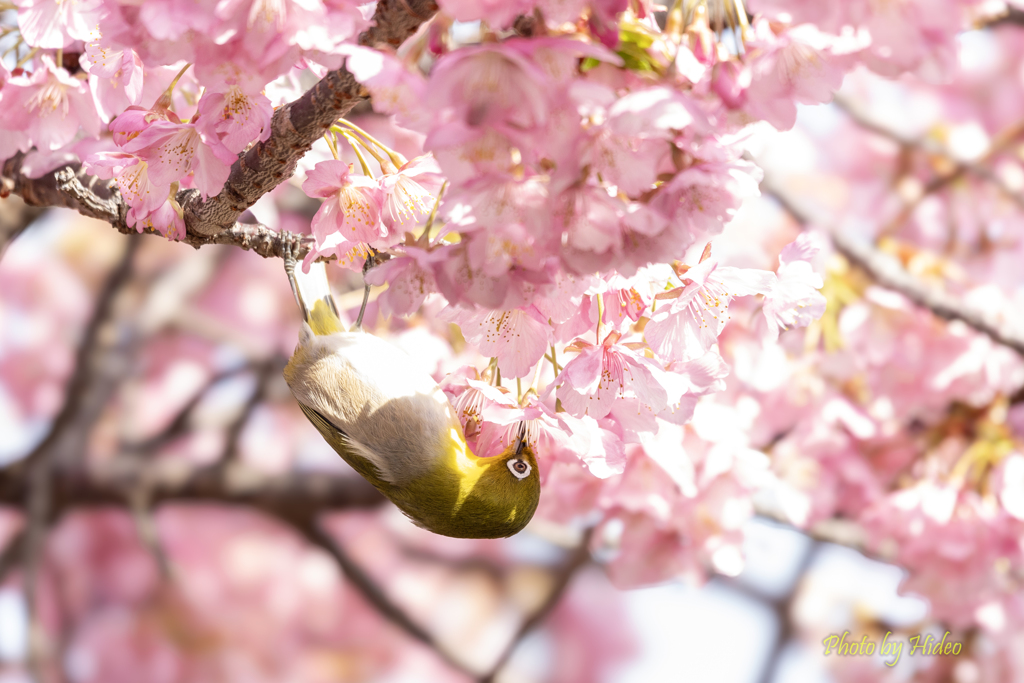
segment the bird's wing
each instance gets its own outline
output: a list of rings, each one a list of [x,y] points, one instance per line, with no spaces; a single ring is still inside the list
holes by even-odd
[[[348,435],[321,413],[315,409],[302,403],[298,402],[300,408],[313,425],[324,435],[331,444],[337,444],[341,448],[336,448],[348,463],[362,475],[373,483],[384,482],[391,482],[392,475],[386,461],[368,447]]]
[[[313,409],[366,450],[361,456],[374,463],[383,479],[395,486],[401,487],[427,474],[446,461],[455,449],[465,444],[461,425],[445,394],[429,375],[409,356],[395,347],[367,333],[357,332],[320,336],[310,332],[300,335],[300,343],[283,374],[299,403]]]

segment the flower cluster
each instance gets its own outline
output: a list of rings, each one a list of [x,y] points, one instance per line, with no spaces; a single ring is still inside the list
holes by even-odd
[[[270,228],[310,233],[310,255],[356,272],[373,257],[364,281],[377,288],[366,321],[423,360],[445,388],[476,454],[495,455],[525,429],[544,478],[540,522],[589,529],[592,547],[619,586],[742,570],[741,529],[754,505],[803,529],[837,517],[860,525],[864,548],[908,569],[905,587],[930,599],[935,619],[984,634],[1008,662],[1023,630],[1024,522],[1024,361],[960,322],[946,324],[899,293],[880,288],[833,251],[812,224],[796,226],[760,187],[788,188],[828,217],[830,227],[872,239],[916,277],[949,292],[995,319],[1012,322],[1021,305],[1024,80],[1019,77],[1024,41],[1011,21],[964,33],[1004,3],[973,0],[751,0],[743,2],[616,0],[439,0],[440,12],[397,49],[358,40],[372,24],[373,6],[352,0],[17,0],[2,40],[15,40],[13,59],[0,63],[0,160],[22,153],[21,170],[30,178],[79,161],[90,175],[116,182],[130,225],[180,239],[188,229],[178,196],[186,188],[205,198],[218,195],[248,149],[275,136],[274,107],[296,98],[327,71],[343,68],[370,97],[373,109],[333,122],[297,166],[302,171],[263,205]],[[264,345],[286,348],[283,279],[231,258],[219,270],[196,314],[246,329]],[[76,293],[0,352],[0,373],[16,409],[30,418],[51,415],[72,354],[63,347],[42,360],[33,347],[63,320],[79,320],[83,304]],[[158,405],[137,427],[154,431],[200,366],[213,375],[216,345],[165,338],[147,348],[142,393]],[[242,452],[277,424],[288,435],[310,433],[301,416],[275,405]],[[12,270],[34,293],[70,281],[56,266],[46,279],[26,268]],[[173,454],[203,460],[216,450],[200,434]],[[6,317],[32,307],[0,286]],[[93,638],[114,638],[115,627],[103,621]],[[299,451],[279,434],[272,443],[282,452]],[[275,276],[281,292],[258,289]]]

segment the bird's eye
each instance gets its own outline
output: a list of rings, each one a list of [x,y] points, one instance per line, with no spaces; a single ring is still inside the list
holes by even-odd
[[[530,464],[524,460],[519,458],[515,458],[507,461],[508,468],[517,479],[524,479],[529,476],[532,468]]]

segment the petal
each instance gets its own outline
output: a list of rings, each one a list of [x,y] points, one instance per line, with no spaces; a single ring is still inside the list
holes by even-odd
[[[564,366],[560,379],[571,387],[586,394],[593,393],[597,388],[600,381],[603,368],[604,354],[603,347],[595,346],[583,350],[579,355]]]
[[[326,198],[337,192],[346,182],[350,172],[348,164],[339,160],[328,160],[316,164],[313,169],[307,172],[307,178],[302,184],[302,189],[308,196],[318,198]]]

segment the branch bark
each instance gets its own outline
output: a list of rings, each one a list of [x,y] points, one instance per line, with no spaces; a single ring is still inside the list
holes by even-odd
[[[16,195],[13,199],[9,198],[5,201],[0,203],[0,259],[1,261],[7,247],[45,210],[37,207],[29,206]]]
[[[197,190],[185,190],[178,194],[186,225],[185,242],[196,248],[208,244],[229,244],[252,250],[264,257],[282,257],[284,245],[292,236],[277,233],[263,225],[239,222],[242,214],[260,198],[293,175],[298,161],[333,123],[369,97],[369,92],[343,67],[329,73],[298,99],[277,109],[272,117],[271,134],[267,141],[255,144],[234,163],[225,186],[217,196],[203,200]],[[125,235],[136,231],[125,223],[126,207],[118,194],[105,185],[97,192],[83,185],[77,177],[78,165],[69,166],[36,179],[26,178],[20,170],[25,154],[19,154],[3,163],[2,178],[4,191],[15,193],[31,206],[71,208],[85,215],[107,221]],[[437,11],[436,0],[378,0],[374,18],[375,25],[361,35],[358,42],[365,46],[387,45],[397,47]],[[308,253],[309,241],[305,241],[299,251],[298,258]]]
[[[896,258],[877,249],[870,244],[829,226],[828,220],[816,219],[793,198],[789,196],[767,175],[760,185],[763,192],[775,198],[786,211],[802,224],[816,224],[826,228],[836,249],[852,263],[862,269],[876,282],[883,287],[899,292],[916,304],[947,320],[960,320],[972,328],[985,334],[995,341],[1009,347],[1024,356],[1024,330],[1013,326],[1004,320],[997,314],[981,310],[969,305],[958,297],[923,282],[907,272]]]
[[[459,671],[472,674],[470,670],[444,647],[425,629],[414,621],[396,604],[389,598],[380,586],[353,560],[339,543],[323,529],[314,516],[303,519],[291,519],[292,526],[310,542],[323,549],[335,559],[345,576],[368,602],[383,616],[401,629],[408,635],[435,651],[448,665]]]
[[[298,99],[276,110],[271,123],[272,134],[265,143],[257,143],[234,164],[227,182],[219,195],[203,201],[196,190],[189,190],[182,203],[189,232],[201,235],[213,235],[232,228],[243,211],[254,204],[260,197],[294,174],[296,163],[336,120],[344,116],[361,101],[368,99],[368,93],[344,67],[331,72]],[[375,26],[360,35],[359,42],[365,46],[385,44],[397,47],[438,10],[435,0],[379,0],[374,17]]]
[[[546,599],[520,626],[516,633],[488,672],[478,680],[478,683],[493,683],[524,638],[543,623],[560,602],[575,576],[591,559],[589,548],[593,528],[588,528],[579,543],[555,572],[553,585]]]
[[[269,473],[241,463],[219,464],[198,468],[184,462],[172,460],[146,462],[136,458],[122,458],[101,466],[90,466],[84,463],[56,465],[50,471],[50,502],[48,518],[52,521],[71,508],[105,506],[128,507],[134,492],[142,488],[148,489],[150,505],[157,506],[164,503],[212,502],[233,505],[248,505],[266,513],[286,519],[313,515],[330,510],[376,507],[385,499],[361,477],[326,474],[322,472]],[[30,476],[23,470],[0,471],[0,505],[22,505],[31,485]]]

